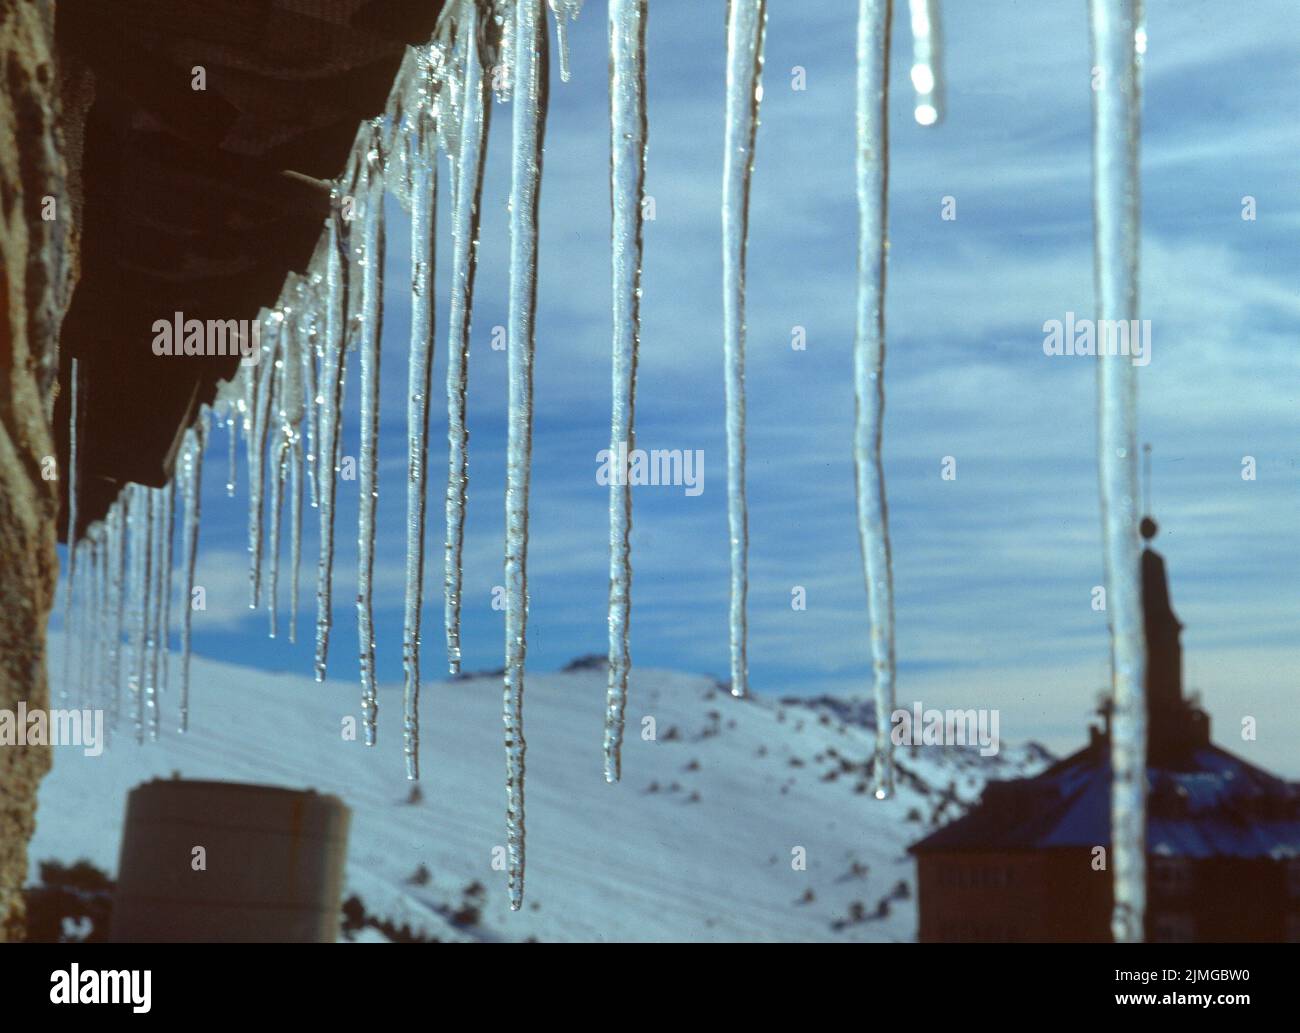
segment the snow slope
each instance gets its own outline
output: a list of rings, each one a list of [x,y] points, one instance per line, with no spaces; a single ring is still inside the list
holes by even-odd
[[[602,777],[603,668],[529,675],[526,694],[528,862],[524,911],[509,912],[504,872],[492,868],[493,849],[505,843],[501,677],[492,675],[429,684],[422,699],[422,799],[412,804],[401,764],[400,686],[381,686],[378,747],[343,739],[343,718],[360,717],[358,688],[351,682],[314,683],[307,675],[273,674],[195,658],[190,734],[175,734],[174,698],[164,699],[164,737],[139,748],[125,722],[102,757],[90,758],[74,747],[56,749],[54,769],[43,785],[31,860],[85,858],[115,873],[126,793],[143,780],[172,775],[265,783],[337,793],[353,810],[346,887],[376,916],[443,940],[910,940],[915,936],[914,865],[904,852],[938,814],[955,817],[957,804],[940,802],[952,782],[954,798],[972,799],[986,778],[1020,775],[1043,759],[1033,747],[983,760],[970,748],[900,751],[899,794],[879,802],[866,791],[872,733],[854,701],[735,700],[709,678],[655,670],[633,671],[622,784],[608,786]],[[422,864],[429,875],[420,885],[409,880]],[[654,739],[642,737],[646,717],[654,720]],[[797,847],[806,854],[806,870],[796,869]]]

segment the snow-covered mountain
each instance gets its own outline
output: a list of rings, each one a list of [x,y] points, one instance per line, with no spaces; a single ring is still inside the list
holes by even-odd
[[[115,873],[126,793],[142,780],[173,775],[265,783],[337,793],[353,810],[346,885],[372,915],[440,940],[911,940],[915,934],[915,870],[905,848],[938,821],[955,817],[989,777],[1013,777],[1038,769],[1046,755],[1033,746],[982,759],[974,748],[928,748],[900,750],[898,796],[879,802],[869,793],[870,713],[859,700],[735,700],[711,678],[641,669],[633,673],[621,785],[603,782],[601,745],[605,676],[599,665],[579,663],[557,674],[529,674],[526,699],[528,868],[524,911],[509,912],[504,873],[492,867],[493,848],[505,843],[501,678],[488,675],[428,684],[422,697],[422,781],[415,797],[402,772],[400,687],[380,689],[379,745],[371,750],[341,734],[345,717],[359,715],[359,690],[350,683],[259,671],[196,658],[189,734],[174,733],[175,698],[164,698],[164,735],[138,747],[126,722],[101,757],[85,757],[78,748],[57,748],[53,771],[43,784],[31,862],[84,858]]]

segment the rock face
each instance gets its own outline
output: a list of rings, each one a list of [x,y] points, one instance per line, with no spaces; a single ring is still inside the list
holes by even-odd
[[[0,710],[15,711],[22,700],[29,709],[49,706],[44,637],[58,574],[56,548],[58,486],[50,422],[56,365],[55,342],[68,291],[66,254],[74,237],[66,230],[72,210],[66,199],[58,120],[60,84],[52,53],[53,3],[47,0],[0,0],[0,291],[4,296],[0,321]],[[22,938],[24,919],[21,891],[27,872],[27,842],[35,827],[37,785],[50,766],[50,748],[0,744],[0,941]]]

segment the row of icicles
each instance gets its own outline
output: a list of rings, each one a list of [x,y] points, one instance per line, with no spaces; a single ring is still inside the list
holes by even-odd
[[[95,625],[81,640],[80,686],[110,686],[101,700],[115,727],[126,693],[138,741],[159,734],[161,693],[168,687],[174,498],[182,498],[182,599],[179,711],[181,731],[187,728],[191,617],[204,453],[213,431],[224,429],[228,450],[227,493],[236,492],[236,439],[242,435],[247,458],[250,607],[266,607],[271,635],[277,635],[284,500],[289,499],[288,635],[296,637],[303,510],[315,510],[319,519],[314,676],[325,679],[330,642],[336,497],[348,353],[356,352],[361,380],[357,605],[364,740],[375,744],[377,707],[373,598],[386,189],[410,212],[412,240],[403,719],[406,774],[417,779],[429,413],[435,327],[433,230],[440,196],[451,202],[451,267],[447,330],[448,472],[445,497],[444,600],[447,663],[452,674],[460,671],[461,566],[467,491],[467,362],[491,96],[511,102],[512,136],[509,253],[504,705],[509,893],[512,909],[522,904],[525,852],[523,711],[538,195],[546,114],[546,23],[541,0],[452,0],[444,11],[430,45],[408,49],[384,116],[361,127],[346,170],[333,186],[332,212],[306,273],[289,275],[277,305],[263,313],[259,360],[244,365],[184,436],[174,483],[158,490],[131,484],[71,552],[68,569],[69,629]],[[888,717],[895,706],[892,577],[882,459],[890,0],[860,0],[857,51],[859,270],[854,378],[858,402],[854,441],[859,529],[868,594],[877,719],[875,794],[884,799],[894,788]],[[766,22],[766,0],[730,0],[727,13],[726,106],[723,190],[724,354],[731,566],[731,692],[747,695],[747,518],[744,477],[745,251]],[[633,448],[647,129],[645,59],[646,0],[609,0],[613,355],[611,449]],[[631,493],[625,478],[610,478],[609,664],[604,747],[606,780],[619,780],[629,669]],[[909,0],[917,122],[932,125],[943,115],[937,0]],[[555,17],[562,80],[570,78],[566,23],[578,16],[583,0],[548,0]],[[76,411],[73,404],[71,522],[75,528]],[[438,151],[447,158],[447,184],[439,193]]]

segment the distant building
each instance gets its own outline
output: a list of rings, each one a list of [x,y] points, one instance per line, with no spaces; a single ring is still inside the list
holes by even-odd
[[[1148,886],[1146,934],[1147,941],[1300,941],[1300,787],[1252,765],[1211,744],[1209,716],[1182,694],[1181,625],[1172,611],[1163,558],[1147,546],[1142,555],[1145,626],[1148,649]],[[910,847],[918,866],[919,939],[924,942],[1057,941],[1106,941],[1110,939],[1111,871],[1094,869],[1096,847],[1110,848],[1109,706],[1101,707],[1102,727],[1091,727],[1089,745],[1035,777],[990,783],[976,808]],[[1151,520],[1143,520],[1143,536],[1149,540],[1157,530]]]

